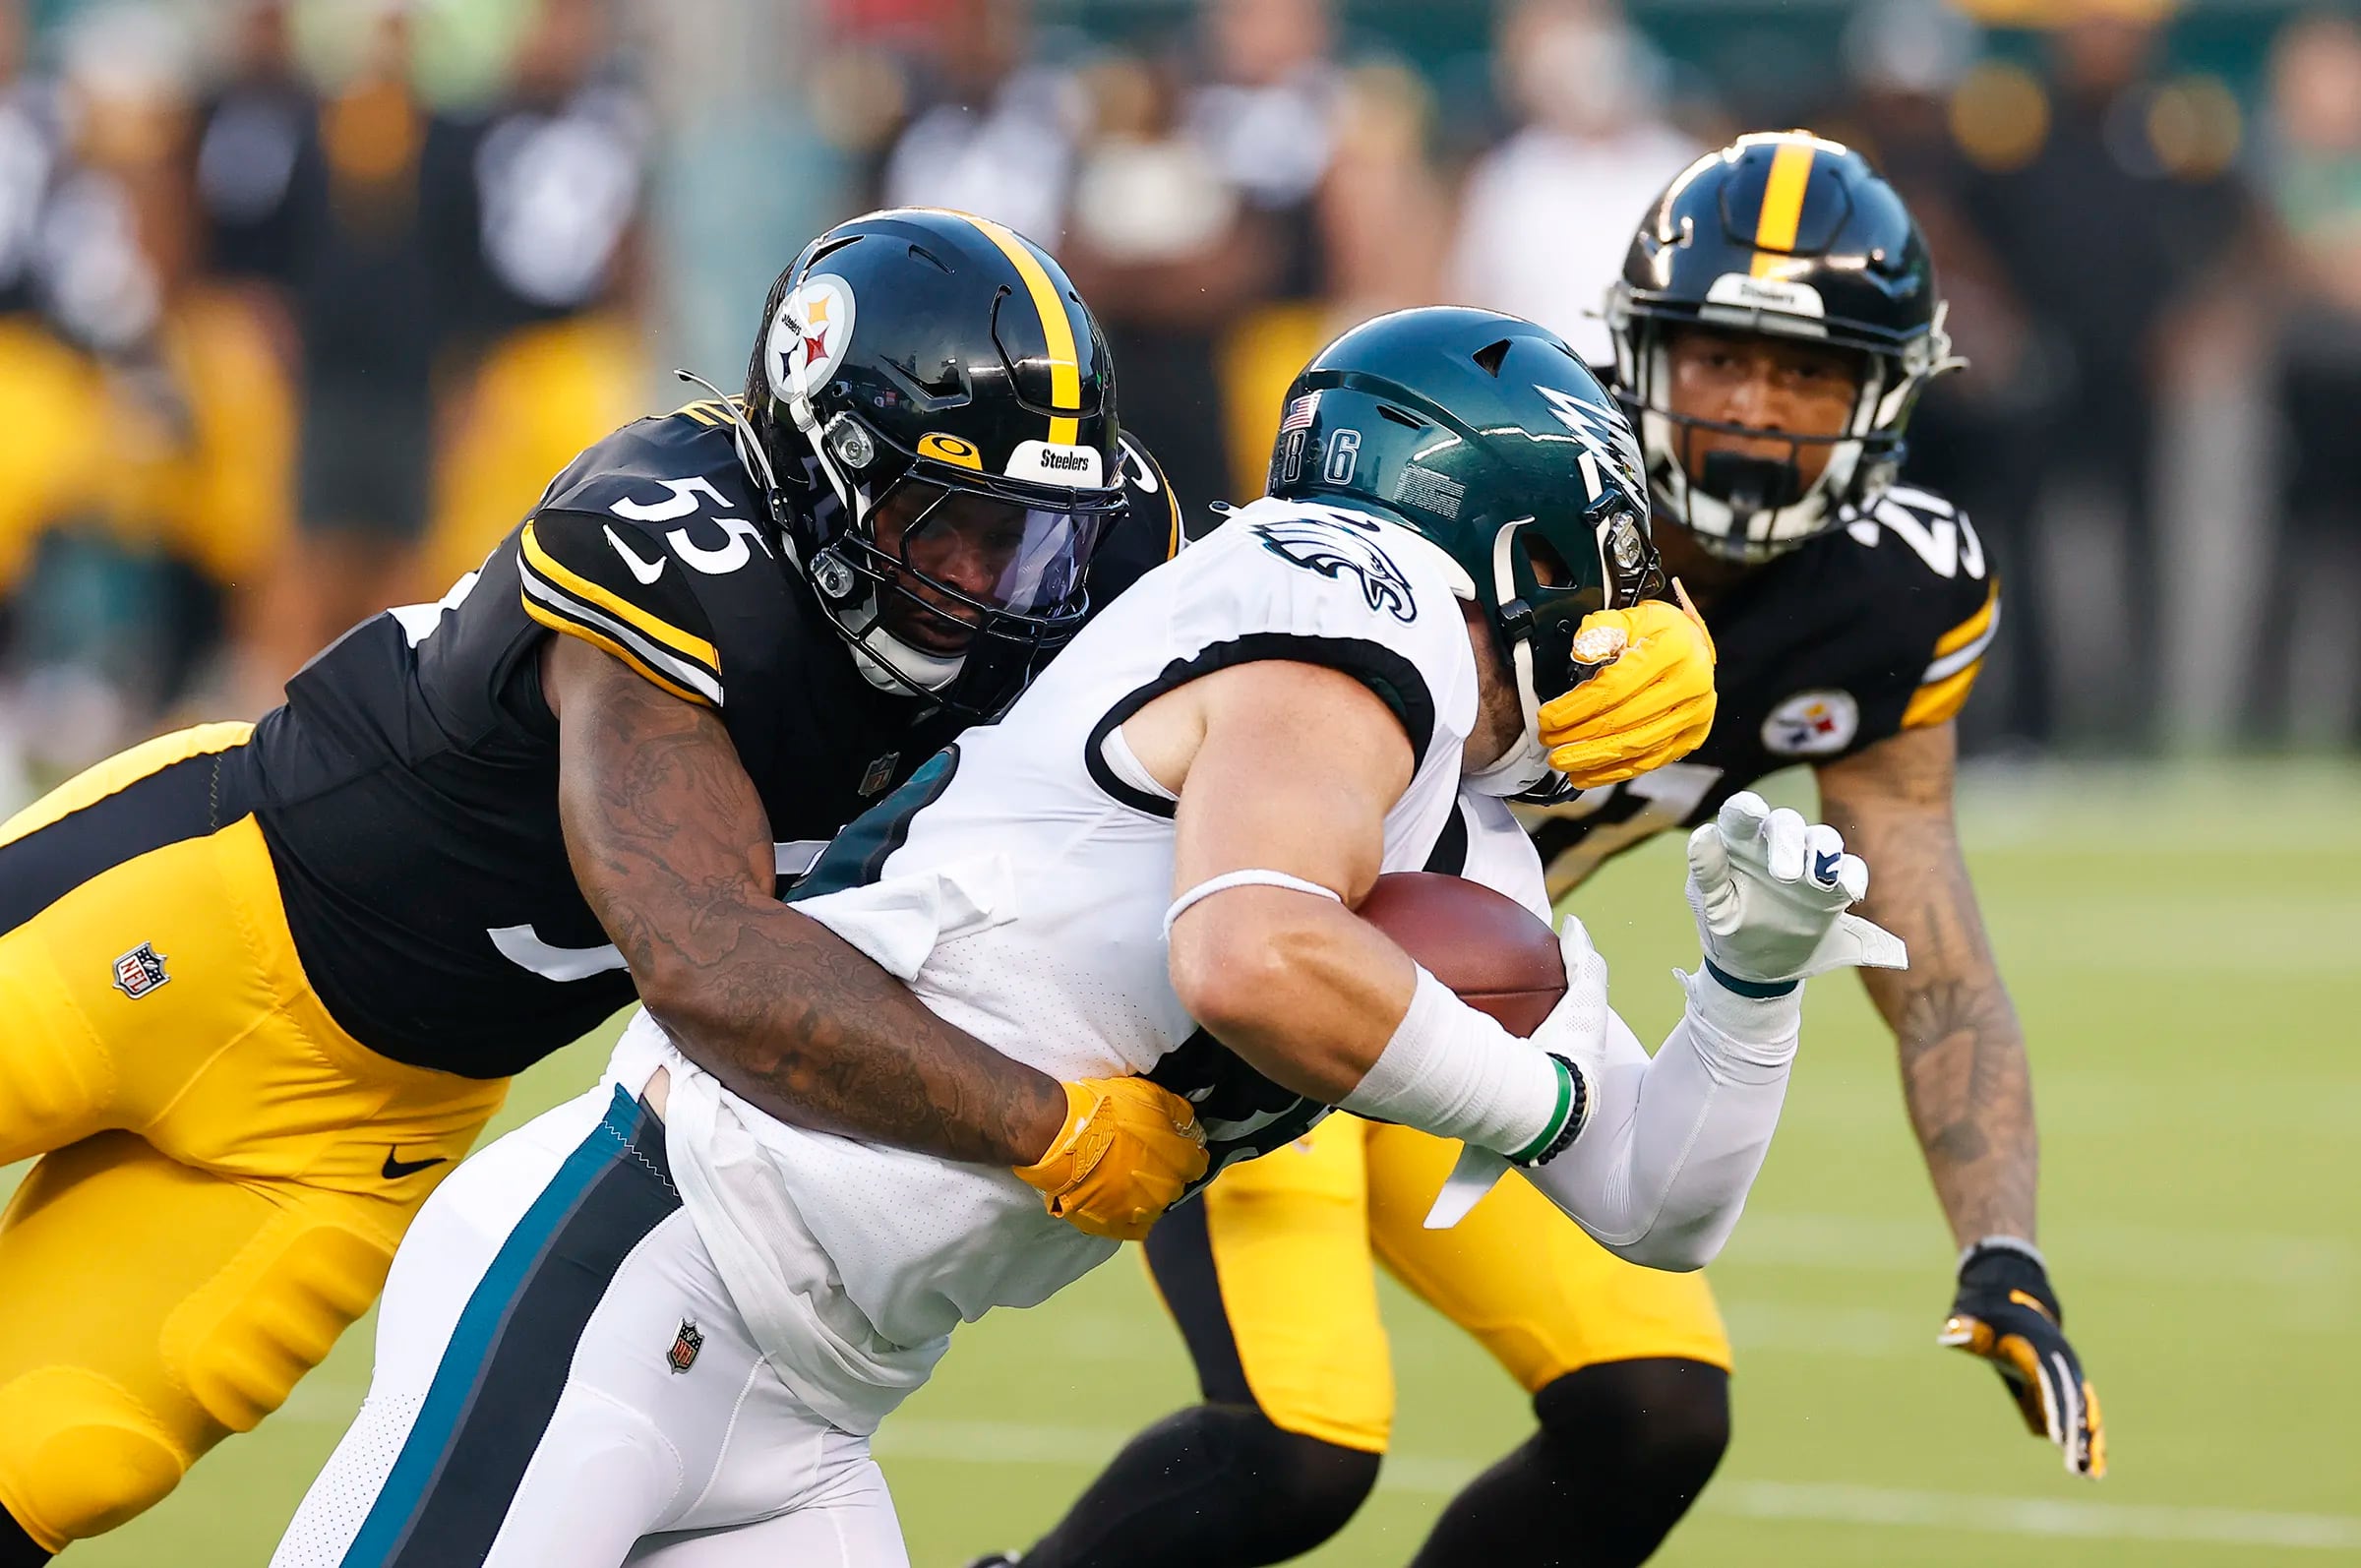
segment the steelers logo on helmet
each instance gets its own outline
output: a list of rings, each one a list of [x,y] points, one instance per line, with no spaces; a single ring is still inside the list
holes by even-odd
[[[853,292],[844,279],[831,273],[807,277],[781,303],[769,327],[765,352],[766,371],[773,394],[784,400],[802,400],[827,382],[829,372],[843,359],[854,331],[856,310]]]

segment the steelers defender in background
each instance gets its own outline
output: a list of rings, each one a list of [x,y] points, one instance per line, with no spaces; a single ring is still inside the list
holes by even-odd
[[[1931,262],[1907,209],[1857,153],[1797,132],[1747,138],[1684,170],[1643,221],[1609,301],[1617,392],[1640,429],[1665,572],[1690,588],[1719,646],[1719,708],[1705,742],[1683,759],[1527,816],[1561,895],[1609,856],[1661,831],[1708,822],[1731,795],[1789,763],[1815,766],[1825,818],[1879,871],[1862,912],[1907,942],[1908,970],[1862,972],[1872,998],[1896,1033],[1908,1111],[1961,1256],[1956,1298],[1940,1339],[1992,1360],[2032,1430],[2059,1444],[2069,1472],[2103,1474],[2104,1434],[2034,1240],[2035,1138],[2024,1042],[1986,942],[1953,825],[1954,727],[1999,615],[1998,590],[1969,522],[1938,497],[1895,483],[1909,407],[1929,378],[1953,367]],[[1413,1130],[1336,1116],[1291,1151],[1229,1172],[1151,1234],[1147,1260],[1195,1360],[1205,1401],[1136,1437],[1050,1534],[1018,1559],[1025,1568],[1151,1568],[1277,1562],[1313,1548],[1345,1525],[1376,1479],[1392,1417],[1392,1379],[1370,1258],[1478,1338],[1533,1396],[1540,1431],[1452,1500],[1415,1560],[1417,1566],[1537,1564],[1604,1568],[1646,1560],[1704,1485],[1727,1445],[1729,1345],[1703,1276],[1641,1270],[1612,1258],[1519,1180],[1506,1180],[1451,1231],[1421,1224],[1457,1149]]]
[[[98,765],[0,828],[0,1164],[42,1156],[0,1219],[0,1568],[31,1564],[156,1502],[214,1442],[263,1418],[376,1296],[404,1227],[501,1102],[507,1078],[639,997],[710,1071],[780,1118],[969,1161],[1020,1167],[1057,1214],[1103,1235],[1135,1235],[1205,1163],[1186,1104],[1136,1078],[1061,1085],[942,1025],[893,980],[775,896],[833,834],[971,721],[997,712],[1080,622],[1101,539],[1136,573],[1174,548],[1179,513],[1143,452],[1121,444],[1104,340],[1054,261],[1004,228],[945,212],[876,213],[825,233],[778,277],[757,336],[746,393],[630,424],[578,455],[521,523],[441,601],[374,616],[310,662],[259,725],[211,725],[163,737]],[[565,1226],[553,1243],[578,1261],[614,1240]]]

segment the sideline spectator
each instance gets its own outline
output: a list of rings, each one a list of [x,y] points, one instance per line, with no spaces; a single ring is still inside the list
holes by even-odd
[[[1224,439],[1223,391],[1217,368],[1217,335],[1233,321],[1241,300],[1263,292],[1272,260],[1266,236],[1246,223],[1241,199],[1203,145],[1180,124],[1180,89],[1177,67],[1120,55],[1098,63],[1083,76],[1095,110],[1096,131],[1080,153],[1061,259],[1105,329],[1119,368],[1119,408],[1124,427],[1141,433],[1188,510],[1234,494]]]
[[[1344,75],[1333,59],[1334,29],[1326,0],[1209,0],[1201,20],[1208,77],[1186,104],[1186,124],[1244,203],[1246,217],[1270,257],[1266,283],[1256,292],[1237,291],[1219,351],[1232,496],[1260,495],[1281,398],[1295,373],[1330,334],[1331,269],[1319,210],[1319,195],[1334,158]]]
[[[205,266],[218,277],[256,280],[285,294],[294,288],[305,233],[318,219],[322,173],[318,99],[295,60],[287,0],[245,0],[233,19],[228,70],[200,112],[195,187],[205,231]]]
[[[1434,117],[1432,98],[1422,79],[1403,66],[1382,64],[1359,66],[1345,76],[1337,114],[1335,150],[1319,198],[1320,233],[1329,262],[1328,300],[1332,332],[1375,314],[1433,302],[1442,295],[1441,277],[1452,213],[1452,196],[1428,157]]]
[[[22,0],[0,0],[0,429],[8,433],[0,443],[0,636],[37,534],[62,504],[67,488],[75,482],[90,368],[45,314],[40,267],[42,231],[65,161],[65,116],[56,83],[29,71],[27,27]]]
[[[15,605],[34,538],[57,503],[68,473],[77,425],[73,410],[83,366],[37,314],[33,262],[39,226],[60,155],[63,131],[53,84],[30,72],[25,0],[0,0],[0,425],[9,435],[0,445],[0,648],[9,643]],[[37,793],[23,751],[24,722],[5,684],[0,684],[0,816]]]
[[[416,556],[426,518],[430,464],[430,374],[438,332],[433,260],[421,228],[421,165],[440,153],[453,131],[426,108],[413,88],[411,19],[403,0],[377,0],[357,69],[327,100],[320,115],[326,192],[296,271],[296,316],[303,362],[298,532],[281,559],[260,623],[255,686],[268,694],[327,642],[367,615],[421,588]]]
[[[84,439],[59,452],[69,482],[41,522],[10,659],[35,762],[65,772],[142,737],[212,683],[224,629],[285,531],[293,428],[283,373],[255,318],[199,274],[190,176],[193,123],[184,41],[157,10],[119,7],[87,12],[69,28],[61,53],[74,141],[41,226],[39,266],[50,322],[85,357],[66,392]]]
[[[2039,439],[2034,424],[2056,396],[2055,382],[2064,369],[2052,345],[2031,332],[2005,266],[1975,227],[1966,198],[1976,172],[1953,132],[1955,96],[1978,65],[1983,41],[1973,22],[1935,0],[1883,0],[1859,8],[1845,34],[1845,54],[1855,92],[1840,139],[1855,141],[1910,206],[1935,260],[1955,351],[1968,361],[1967,371],[1936,380],[1911,417],[1905,477],[1949,498],[1966,511],[2006,587],[2008,607],[1971,702],[1960,718],[1964,744],[1976,751],[2036,746],[2051,734],[2046,672],[2038,633],[2050,585],[2036,566],[2031,532]]]
[[[2301,745],[2350,745],[2361,736],[2361,631],[2353,607],[2361,601],[2361,27],[2348,15],[2321,12],[2289,22],[2275,41],[2270,60],[2270,110],[2276,141],[2269,164],[2269,195],[2291,251],[2291,276],[2279,340],[2277,403],[2284,430],[2283,536],[2273,589],[2283,597],[2265,623],[2275,666],[2283,659],[2287,733]]]
[[[440,399],[433,517],[424,566],[424,585],[436,593],[475,568],[581,449],[645,410],[636,296],[640,264],[639,220],[649,134],[638,99],[617,76],[604,0],[539,0],[515,60],[509,93],[488,115],[452,135],[445,154],[426,166],[427,238],[447,290],[441,346],[448,391]]]
[[[1076,142],[1090,109],[1073,80],[1032,60],[1034,37],[1028,0],[948,0],[931,32],[930,81],[920,87],[921,107],[895,140],[881,179],[884,206],[938,205],[986,214],[1050,248],[1058,247],[1066,196],[1073,174]]]
[[[1471,168],[1447,276],[1451,298],[1532,319],[1557,332],[1594,364],[1607,363],[1612,349],[1600,312],[1608,287],[1620,273],[1631,232],[1650,205],[1678,172],[1706,151],[1661,118],[1648,48],[1609,0],[1523,0],[1507,10],[1498,29],[1496,62],[1502,95],[1522,117],[1522,127]]]
[[[2041,495],[2034,532],[2046,555],[2018,573],[2085,585],[2042,626],[2050,692],[2062,724],[2119,745],[2150,745],[2157,703],[2162,581],[2153,481],[2161,338],[2169,319],[2244,226],[2241,190],[2217,168],[2171,164],[2157,142],[2155,56],[2165,0],[2072,0],[2049,39],[2050,81],[2008,119],[2008,140],[1982,148],[1988,172],[1968,192],[1976,222],[2006,270],[2038,339],[2061,350],[2054,399],[2029,426]]]

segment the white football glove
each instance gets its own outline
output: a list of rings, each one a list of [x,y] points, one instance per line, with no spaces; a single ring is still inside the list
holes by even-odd
[[[1869,872],[1861,858],[1845,852],[1841,835],[1825,824],[1809,824],[1792,809],[1773,809],[1757,794],[1744,790],[1724,803],[1715,821],[1696,828],[1688,842],[1687,897],[1696,918],[1706,962],[1719,976],[1751,987],[1786,988],[1796,981],[1843,966],[1907,968],[1907,948],[1900,938],[1846,909],[1865,895]]]
[[[1566,986],[1563,995],[1529,1039],[1535,1047],[1594,1071],[1601,1059],[1609,1017],[1607,967],[1577,917],[1566,915],[1558,932]]]
[[[1566,982],[1565,994],[1529,1039],[1535,1048],[1572,1062],[1583,1081],[1584,1107],[1572,1130],[1576,1138],[1594,1106],[1591,1100],[1599,1081],[1610,1013],[1607,1000],[1607,968],[1578,918],[1568,915],[1558,931]],[[1426,1229],[1448,1229],[1458,1224],[1512,1167],[1507,1156],[1467,1144],[1433,1203],[1424,1224]]]

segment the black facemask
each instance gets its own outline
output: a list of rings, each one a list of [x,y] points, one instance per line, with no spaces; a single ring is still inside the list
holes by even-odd
[[[1740,514],[1778,510],[1801,501],[1805,488],[1800,469],[1792,456],[1774,458],[1718,451],[1706,453],[1697,485],[1703,492],[1725,502]]]

